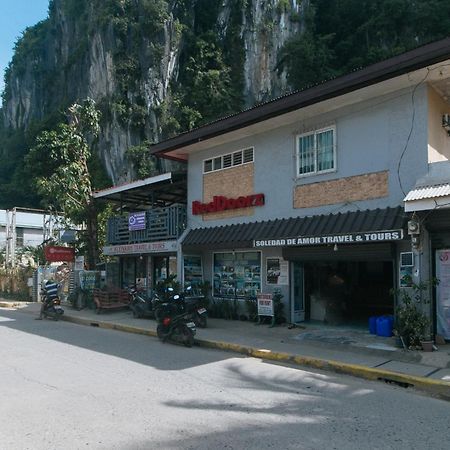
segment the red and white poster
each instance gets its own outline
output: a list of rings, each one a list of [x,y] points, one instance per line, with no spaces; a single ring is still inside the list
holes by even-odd
[[[437,328],[437,333],[443,336],[446,340],[450,340],[450,249],[444,250],[436,250],[436,277],[438,278],[439,282],[436,289],[436,306]]]
[[[56,246],[45,246],[44,251],[45,257],[48,262],[60,262],[64,261],[69,262],[74,261],[75,257],[75,252],[74,248],[70,247]]]

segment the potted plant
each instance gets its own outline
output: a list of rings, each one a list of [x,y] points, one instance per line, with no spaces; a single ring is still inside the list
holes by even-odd
[[[402,288],[394,292],[398,295],[398,304],[395,310],[394,333],[400,340],[404,349],[418,349],[422,348],[427,349],[432,348],[433,342],[431,338],[430,329],[431,324],[429,319],[423,311],[423,306],[430,303],[428,295],[429,289],[437,284],[438,280],[434,279],[419,283],[414,283],[410,278],[408,288]]]

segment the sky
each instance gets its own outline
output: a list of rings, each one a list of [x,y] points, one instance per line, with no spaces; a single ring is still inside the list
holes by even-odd
[[[0,0],[0,92],[3,91],[4,83],[4,72],[13,55],[14,44],[21,35],[25,28],[34,25],[47,17],[49,0]]]

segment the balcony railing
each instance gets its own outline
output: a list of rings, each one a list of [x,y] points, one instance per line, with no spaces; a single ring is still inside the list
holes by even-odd
[[[130,231],[128,225],[128,216],[112,217],[108,219],[107,232],[107,245],[118,245],[160,241],[177,239],[186,228],[186,207],[178,205],[164,208],[156,208],[146,211],[146,229],[140,230]]]

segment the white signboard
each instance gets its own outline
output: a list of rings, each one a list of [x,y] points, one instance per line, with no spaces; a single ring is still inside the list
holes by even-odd
[[[105,255],[112,256],[120,255],[139,254],[155,253],[166,252],[176,252],[177,248],[177,241],[171,240],[172,241],[167,241],[151,242],[135,244],[129,244],[113,246],[107,246],[103,247],[103,252]]]
[[[436,251],[436,276],[439,281],[439,283],[436,288],[436,306],[437,328],[437,333],[443,336],[445,339],[450,340],[450,249],[440,250]]]
[[[272,294],[257,294],[257,299],[258,315],[261,316],[272,316],[273,318],[274,314],[273,303]]]
[[[84,269],[84,264],[85,260],[84,256],[77,256],[76,255],[75,260],[74,270],[78,271]]]

